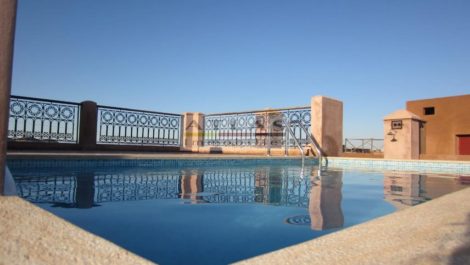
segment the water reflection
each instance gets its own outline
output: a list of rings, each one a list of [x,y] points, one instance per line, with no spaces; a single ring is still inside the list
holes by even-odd
[[[342,227],[344,223],[343,213],[341,208],[342,194],[342,180],[343,172],[339,171],[331,171],[322,176],[313,177],[313,184],[311,188],[311,192],[309,202],[309,211],[311,222],[311,226],[312,230],[322,230]]]
[[[164,199],[177,199],[187,204],[214,203],[251,203],[304,208],[307,212],[303,215],[292,216],[285,219],[286,223],[298,225],[309,225],[312,230],[320,230],[338,228],[344,226],[344,218],[341,206],[343,181],[343,171],[328,171],[319,176],[317,168],[307,167],[305,171],[312,173],[300,179],[300,167],[285,167],[216,168],[192,170],[154,171],[132,171],[106,172],[100,171],[57,173],[58,174],[44,173],[15,174],[15,181],[20,196],[32,202],[50,204],[54,207],[75,208],[85,209],[98,206],[108,202]],[[462,184],[450,178],[438,178],[420,174],[384,173],[384,198],[398,209],[405,208],[439,196],[449,192],[463,188]]]
[[[285,220],[287,224],[302,225],[310,225],[312,230],[323,230],[343,227],[344,222],[344,218],[341,206],[342,196],[342,183],[343,171],[333,171],[323,172],[321,176],[318,174],[318,170],[313,170],[311,174],[310,183],[310,191],[308,207],[309,215],[301,215],[289,217]]]
[[[56,201],[52,202],[54,207],[73,208],[80,208],[84,209],[93,207],[100,206],[99,204],[95,204],[94,201],[95,188],[94,187],[94,174],[86,173],[81,173],[75,180],[75,192],[73,192],[74,200],[72,201]],[[71,193],[69,192],[65,191],[65,193]]]
[[[45,176],[40,174],[15,174],[15,180],[20,196],[34,203],[50,203],[57,207],[76,208],[90,208],[105,202],[161,199],[181,199],[187,203],[259,203],[275,205],[307,207],[310,183],[306,180],[298,181],[298,168],[264,167],[258,168],[231,169],[223,168],[217,169],[172,171],[166,172],[156,172],[128,173],[124,172],[114,173],[93,172],[77,173],[72,172],[65,174],[55,175],[51,173]]]
[[[384,199],[394,206],[398,210],[404,209],[418,204],[438,197],[453,191],[461,189],[465,187],[465,183],[460,181],[454,176],[441,175],[440,177],[433,176],[432,174],[402,173],[394,172],[384,173]]]
[[[429,199],[425,197],[421,188],[424,187],[425,177],[418,174],[406,174],[388,173],[384,173],[384,199],[393,205],[398,209],[403,209],[420,203]]]

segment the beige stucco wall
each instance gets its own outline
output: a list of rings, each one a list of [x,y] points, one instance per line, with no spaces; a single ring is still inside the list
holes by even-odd
[[[318,142],[325,153],[329,156],[337,156],[342,152],[343,129],[343,103],[338,100],[322,96],[314,96],[311,100],[311,128],[312,134]]]
[[[426,122],[425,127],[426,134],[425,139],[426,150],[423,155],[428,158],[454,159],[459,159],[456,139],[456,135],[460,135],[470,134],[470,95],[466,95],[449,97],[409,101],[406,104],[406,109],[411,112],[419,116]],[[424,115],[424,107],[435,107],[435,115]],[[464,159],[466,157],[462,156],[460,158]]]
[[[421,121],[418,116],[405,110],[399,110],[384,118],[384,159],[419,159],[419,149],[420,125]],[[391,123],[395,120],[402,120],[402,129],[392,129]]]

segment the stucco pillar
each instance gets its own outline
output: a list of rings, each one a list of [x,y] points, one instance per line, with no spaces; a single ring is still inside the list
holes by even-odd
[[[388,115],[384,119],[384,159],[419,159],[420,141],[420,127],[423,121],[420,117],[415,114],[405,110],[399,110]]]
[[[314,96],[311,100],[311,132],[325,154],[329,156],[337,156],[342,152],[343,129],[343,103],[338,100],[321,96]]]
[[[5,164],[6,162],[7,135],[8,131],[9,104],[11,89],[12,70],[14,41],[17,0],[0,0],[0,195],[4,195],[4,184],[6,168]]]
[[[97,120],[98,110],[97,103],[92,101],[85,101],[81,102],[80,111],[80,115],[79,144],[82,150],[96,150],[97,128]]]
[[[204,131],[204,114],[197,112],[185,112],[183,115],[184,124],[183,139],[183,150],[197,152],[199,151],[199,147],[203,147]]]

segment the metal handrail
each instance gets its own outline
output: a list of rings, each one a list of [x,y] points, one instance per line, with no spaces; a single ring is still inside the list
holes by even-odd
[[[289,135],[293,137],[295,142],[301,150],[302,156],[302,162],[304,159],[304,154],[303,149],[294,134],[291,128],[291,124],[298,124],[299,126],[304,132],[307,136],[307,140],[311,143],[314,148],[316,153],[319,160],[319,165],[320,169],[319,172],[321,171],[323,164],[323,157],[325,160],[327,165],[327,163],[328,163],[326,155],[324,153],[316,140],[311,133],[309,133],[307,128],[305,126],[300,120],[295,120],[297,121],[291,121],[287,122],[286,127],[289,131]],[[287,154],[287,142],[286,140],[285,148],[286,156]]]
[[[310,140],[311,143],[314,147],[318,157],[319,157],[320,167],[322,164],[322,159],[324,156],[326,160],[326,156],[324,153],[316,140],[311,133],[309,133],[307,129],[303,123],[299,121],[294,121],[299,124],[299,127],[303,129],[307,136],[307,140]]]
[[[290,122],[287,122],[286,125],[286,130],[292,138],[293,138],[296,145],[299,149],[301,153],[302,161],[302,167],[304,164],[305,156],[304,151],[302,146],[295,135],[290,125]],[[287,139],[285,142],[285,153],[287,156],[288,152],[288,148],[287,141],[288,143]]]
[[[42,98],[30,97],[23,96],[11,95],[10,98],[13,99],[30,100],[43,102],[50,103],[57,103],[75,105],[81,105],[79,104],[81,103],[68,101],[56,100]]]
[[[283,111],[287,110],[291,110],[306,109],[311,107],[309,106],[294,106],[296,107],[278,108],[269,109],[257,110],[243,111],[235,112],[231,112],[215,113],[211,113],[204,115],[206,116],[210,116],[229,115],[241,114],[252,113],[269,113]]]
[[[103,105],[98,105],[97,108],[116,110],[123,111],[136,112],[154,114],[160,114],[170,116],[183,117],[183,115],[175,113],[162,112],[145,110],[128,108],[118,107],[109,106]]]

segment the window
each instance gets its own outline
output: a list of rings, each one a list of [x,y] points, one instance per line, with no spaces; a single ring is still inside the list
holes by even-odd
[[[425,107],[424,110],[424,115],[434,115],[435,113],[435,108],[433,107]]]
[[[394,185],[389,186],[391,187],[391,191],[394,192],[401,192],[403,191],[403,187]]]

